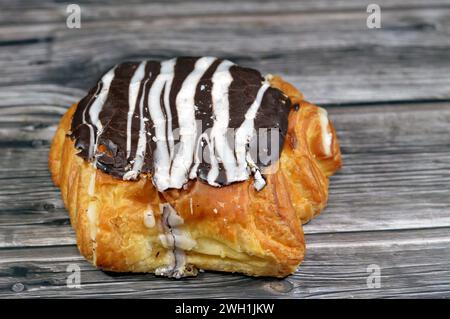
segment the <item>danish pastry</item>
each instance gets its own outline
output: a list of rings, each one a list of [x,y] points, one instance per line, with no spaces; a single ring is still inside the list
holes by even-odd
[[[318,214],[326,205],[328,194],[328,178],[341,167],[341,155],[336,134],[325,110],[306,101],[298,90],[277,76],[263,76],[256,70],[238,66],[227,60],[210,57],[184,57],[161,61],[126,62],[115,66],[101,78],[85,97],[71,107],[62,118],[51,145],[49,166],[54,183],[60,187],[63,200],[76,233],[78,248],[85,258],[101,269],[120,272],[148,272],[175,278],[197,274],[198,269],[243,273],[248,275],[284,277],[295,271],[304,257],[305,247],[302,225]]]

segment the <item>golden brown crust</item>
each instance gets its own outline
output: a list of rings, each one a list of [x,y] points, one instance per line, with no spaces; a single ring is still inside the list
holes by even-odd
[[[112,177],[98,170],[78,156],[73,142],[67,135],[76,106],[72,106],[63,117],[53,140],[49,156],[49,165],[53,180],[61,189],[61,193],[77,236],[77,242],[80,252],[97,267],[108,270],[123,272],[154,272],[156,268],[167,264],[170,253],[161,243],[159,236],[162,232],[160,204],[169,202],[185,221],[181,227],[196,243],[192,249],[186,251],[187,263],[202,269],[243,273],[255,276],[271,276],[282,277],[294,272],[304,257],[305,247],[302,225],[318,214],[326,204],[328,193],[328,179],[341,165],[341,153],[334,129],[323,110],[305,101],[298,90],[278,77],[271,77],[271,85],[280,89],[289,96],[294,104],[299,104],[299,110],[290,112],[288,132],[277,169],[272,166],[272,173],[267,175],[267,185],[259,192],[254,189],[251,180],[218,188],[196,181],[189,181],[184,189],[158,193],[151,181],[150,176],[145,176],[136,181],[123,181]],[[143,214],[150,210],[154,212],[156,222],[154,227],[145,227]],[[331,135],[328,146],[324,134]]]

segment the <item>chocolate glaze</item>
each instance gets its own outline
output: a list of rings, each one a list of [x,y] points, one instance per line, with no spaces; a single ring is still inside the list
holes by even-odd
[[[122,178],[135,167],[140,153],[143,157],[142,165],[138,166],[137,176],[142,173],[154,173],[156,165],[169,165],[168,174],[175,170],[172,166],[174,157],[179,156],[180,148],[177,131],[180,127],[180,112],[191,112],[189,101],[182,105],[177,105],[177,97],[182,87],[190,87],[185,78],[196,72],[200,72],[198,82],[194,85],[192,94],[195,118],[198,124],[194,143],[199,143],[199,153],[205,155],[197,164],[195,161],[195,151],[187,160],[188,164],[186,175],[193,171],[195,177],[214,186],[226,185],[246,178],[238,177],[225,169],[214,141],[209,141],[211,128],[215,125],[214,100],[227,99],[226,107],[229,113],[227,127],[237,130],[248,125],[243,122],[251,106],[258,102],[257,95],[261,92],[261,98],[256,106],[257,111],[251,125],[258,133],[260,129],[271,129],[279,135],[277,149],[273,150],[270,142],[271,134],[252,134],[245,149],[250,152],[253,164],[247,167],[248,172],[262,169],[277,160],[283,146],[288,124],[288,115],[291,108],[290,100],[279,90],[268,86],[264,79],[258,71],[233,65],[228,61],[210,58],[183,57],[164,62],[168,71],[162,71],[162,63],[153,61],[137,62],[126,62],[118,65],[111,71],[112,80],[108,83],[106,76],[99,81],[78,104],[72,123],[70,135],[79,151],[78,155],[87,160],[93,162],[96,167],[117,178]],[[155,157],[158,139],[155,129],[160,124],[162,118],[166,124],[164,141],[169,155],[169,164]],[[219,74],[231,79],[224,96],[213,97],[213,77],[216,76],[215,85],[220,85],[217,69],[225,63],[231,65]],[[164,84],[160,93],[160,106],[150,104],[150,91],[157,81]],[[207,180],[214,164],[209,157],[210,149],[217,162],[218,173],[214,180]],[[235,149],[234,133],[227,134],[226,144],[235,153],[235,160],[239,157]],[[151,107],[159,107],[162,114],[161,118],[151,117]],[[93,108],[101,108],[97,121],[90,116]],[[131,92],[130,87],[131,79],[139,79],[132,83],[135,89]],[[139,149],[139,142],[146,144]],[[134,105],[130,105],[131,101],[136,101]],[[103,97],[102,101],[93,102]],[[200,137],[203,132],[206,136]]]

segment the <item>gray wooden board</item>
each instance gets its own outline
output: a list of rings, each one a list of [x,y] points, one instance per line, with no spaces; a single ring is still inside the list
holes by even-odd
[[[450,101],[450,36],[450,4],[446,1],[381,1],[383,29],[369,31],[365,25],[367,4],[360,1],[262,1],[250,0],[225,2],[213,1],[170,1],[170,8],[161,0],[149,3],[135,0],[123,5],[121,1],[101,2],[79,1],[83,11],[82,29],[70,30],[65,27],[65,4],[51,1],[1,1],[0,20],[0,188],[0,298],[41,297],[222,297],[317,298],[353,297],[450,297]],[[201,273],[198,277],[175,281],[144,274],[115,274],[102,272],[89,265],[77,252],[74,236],[58,190],[51,182],[47,166],[49,144],[60,117],[108,67],[124,59],[162,58],[182,54],[212,54],[230,58],[242,64],[283,75],[302,89],[310,101],[326,105],[340,138],[345,166],[331,181],[329,205],[322,215],[305,226],[307,253],[305,261],[295,274],[285,279],[251,278],[235,274]],[[81,269],[82,289],[71,289],[66,286],[67,266],[75,262]],[[367,267],[373,263],[381,268],[381,288],[369,288]]]
[[[406,1],[384,2],[388,8],[382,11],[382,29],[367,29],[365,4],[351,1],[347,9],[343,2],[301,2],[291,1],[273,2],[263,1],[260,6],[256,1],[211,2],[188,2],[178,2],[169,9],[161,3],[134,6],[82,4],[82,29],[67,29],[65,22],[65,5],[48,3],[48,8],[27,10],[20,6],[4,10],[0,25],[0,66],[2,73],[0,84],[5,85],[28,83],[48,83],[87,89],[108,68],[120,61],[147,58],[163,58],[181,55],[215,55],[229,58],[239,63],[260,69],[264,72],[279,73],[302,89],[309,98],[317,103],[349,103],[411,100],[450,99],[449,61],[450,57],[450,5],[444,1],[432,3],[425,7],[417,2],[408,7]],[[191,12],[185,6],[191,6]]]

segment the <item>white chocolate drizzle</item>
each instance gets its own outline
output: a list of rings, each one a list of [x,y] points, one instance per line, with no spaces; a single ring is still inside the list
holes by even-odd
[[[108,95],[112,80],[114,79],[115,67],[114,67],[102,77],[101,82],[101,87],[100,91],[96,95],[95,99],[90,106],[89,111],[90,122],[92,125],[86,122],[86,124],[90,127],[91,137],[91,141],[94,135],[93,133],[92,124],[96,129],[96,134],[95,141],[90,144],[89,154],[89,158],[93,158],[94,155],[97,150],[97,143],[100,135],[101,135],[103,127],[99,116]]]
[[[124,180],[136,180],[143,171],[150,172],[153,183],[160,192],[173,188],[180,189],[191,179],[198,178],[216,187],[246,180],[253,176],[255,189],[261,190],[266,184],[257,160],[250,155],[249,144],[256,134],[255,121],[266,93],[270,86],[269,81],[253,71],[240,69],[232,62],[211,57],[176,58],[160,62],[147,61],[116,66],[101,78],[95,92],[84,100],[81,122],[89,128],[88,158],[94,161],[94,165],[108,172],[115,171]],[[126,112],[126,125],[116,122],[117,127],[109,126],[102,143],[106,148],[106,152],[98,154],[97,146],[103,131],[103,125],[109,125],[112,118]],[[277,110],[272,99],[265,102],[263,110],[271,110],[261,117],[267,122],[259,122],[278,127]],[[105,124],[100,119],[117,69],[118,79],[113,85],[115,94],[108,104],[114,105],[112,110],[107,110]],[[118,92],[128,80],[127,97],[126,101],[116,99]],[[245,86],[230,91],[236,72],[244,72],[236,77]],[[234,99],[232,110],[230,96],[234,92],[242,92],[238,99]],[[208,129],[198,127],[198,119],[207,121]],[[118,126],[123,132],[119,135],[124,141],[113,137]],[[232,142],[228,141],[232,120],[233,124]],[[203,105],[200,113],[196,100],[209,105]],[[280,106],[287,101],[277,97]],[[125,156],[117,162],[114,156],[121,157],[124,152]],[[266,121],[272,114],[275,121]],[[209,161],[207,164],[203,156],[198,155],[206,155]],[[175,136],[180,138],[175,146]],[[121,108],[126,104],[126,111]]]
[[[140,64],[131,81],[129,90],[130,94],[130,101],[129,103],[130,107],[127,120],[127,158],[129,158],[131,153],[131,141],[132,117],[134,113],[136,104],[137,102],[139,105],[139,124],[140,122],[139,134],[136,153],[133,162],[133,169],[125,174],[122,179],[127,180],[137,179],[143,165],[145,155],[147,139],[147,134],[145,126],[144,105],[144,97],[142,93],[141,99],[137,101],[138,93],[145,75],[145,69],[146,63],[145,61]],[[148,80],[147,78],[143,83],[144,88]]]
[[[155,168],[153,178],[153,182],[160,191],[164,190],[170,187],[170,177],[169,173],[170,167],[170,156],[166,141],[167,123],[162,109],[160,97],[165,85],[170,82],[173,77],[176,60],[174,59],[161,62],[161,69],[160,73],[155,80],[149,92],[149,109],[151,118],[155,128],[155,135],[154,140],[156,143],[156,148],[154,156]]]
[[[238,171],[243,174],[240,180],[244,180],[248,178],[247,166],[249,167],[254,174],[255,182],[255,187],[258,191],[262,189],[266,183],[264,179],[260,173],[258,168],[251,158],[250,154],[246,151],[246,146],[250,141],[255,132],[254,131],[254,124],[255,118],[265,92],[271,86],[267,83],[264,83],[259,90],[255,100],[248,110],[245,115],[245,119],[241,126],[237,130],[235,142],[235,155],[237,159]]]
[[[235,181],[240,178],[236,175],[236,165],[233,152],[228,143],[226,137],[229,121],[229,106],[228,91],[233,79],[229,71],[230,67],[235,65],[229,61],[223,61],[218,67],[212,78],[212,99],[213,105],[214,123],[210,135],[210,149],[218,154],[217,158],[223,163],[228,176],[228,181]],[[219,172],[218,164],[216,160],[212,160],[211,163],[211,168],[208,174],[207,180],[209,184],[214,185]],[[211,154],[210,158],[215,159],[215,157]]]
[[[127,139],[126,144],[127,158],[129,158],[131,153],[131,140],[132,122],[132,118],[134,114],[137,102],[138,93],[141,86],[141,82],[144,78],[145,74],[145,69],[146,61],[140,63],[140,64],[133,76],[130,82],[129,87],[129,108],[127,116],[127,135],[126,133]]]
[[[168,188],[180,188],[188,181],[189,170],[191,166],[195,149],[197,132],[195,116],[195,106],[194,99],[197,85],[202,76],[215,60],[215,58],[209,57],[201,57],[196,63],[194,69],[184,81],[182,86],[176,97],[176,105],[179,121],[180,147],[172,162],[170,173],[170,180]],[[158,189],[163,189],[157,185]]]

